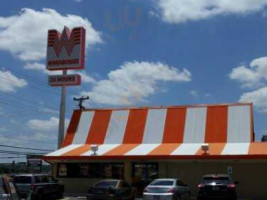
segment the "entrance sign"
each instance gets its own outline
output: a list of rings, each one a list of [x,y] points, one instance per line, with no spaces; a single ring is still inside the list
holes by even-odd
[[[46,66],[48,70],[53,70],[80,69],[84,69],[85,44],[85,30],[83,27],[79,27],[75,28],[71,31],[66,25],[63,30],[62,34],[55,30],[48,30],[47,55],[47,59]]]
[[[80,85],[81,83],[81,76],[77,74],[73,74],[69,75],[52,75],[48,76],[48,81],[50,86],[67,86]]]

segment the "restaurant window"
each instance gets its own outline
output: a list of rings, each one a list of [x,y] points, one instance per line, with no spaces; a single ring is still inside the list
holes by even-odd
[[[132,175],[133,179],[135,182],[140,181],[151,181],[157,178],[158,178],[158,163],[133,163],[132,168]]]
[[[110,178],[123,179],[124,177],[124,164],[120,163],[68,163],[66,164],[60,164],[59,166],[59,170],[58,177],[63,178]],[[62,170],[62,166],[60,165],[63,165],[64,170]],[[61,172],[63,171],[64,173]]]

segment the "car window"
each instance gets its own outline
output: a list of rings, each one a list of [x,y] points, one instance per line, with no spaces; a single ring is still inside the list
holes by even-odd
[[[150,183],[150,185],[155,186],[171,186],[175,183],[174,182],[173,180],[154,180],[154,181]]]
[[[34,177],[35,179],[35,183],[42,183],[41,177],[40,176],[36,176]]]
[[[222,184],[229,184],[230,182],[230,178],[228,177],[204,177],[202,181],[202,183],[207,184],[211,183]]]
[[[176,181],[177,186],[184,186],[184,184],[181,180],[177,180],[177,183]]]
[[[51,183],[55,183],[56,181],[53,177],[49,176],[47,176],[48,182]]]
[[[29,176],[15,176],[14,179],[15,183],[22,183],[31,184],[31,177]]]
[[[95,187],[99,188],[103,188],[116,187],[118,183],[118,181],[101,181],[97,183],[96,182]]]
[[[119,185],[119,187],[129,187],[129,184],[127,182],[123,181],[121,181]]]
[[[49,183],[48,177],[46,176],[41,176],[42,183]]]

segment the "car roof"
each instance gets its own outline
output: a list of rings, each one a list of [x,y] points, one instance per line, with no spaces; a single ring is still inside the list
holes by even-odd
[[[168,178],[161,178],[153,180],[154,181],[176,181],[178,179]]]
[[[206,174],[208,175],[204,175],[203,178],[208,177],[230,177],[230,175],[226,174]]]
[[[103,180],[99,180],[98,182],[101,182],[106,181],[104,182],[113,181],[123,181],[119,179],[101,179]]]
[[[48,174],[17,174],[13,176],[16,176],[14,177],[22,176],[26,176],[30,177],[35,176],[52,176]]]

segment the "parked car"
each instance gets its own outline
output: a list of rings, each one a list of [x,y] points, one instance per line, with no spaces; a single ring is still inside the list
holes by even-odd
[[[18,189],[21,198],[26,198],[29,194],[31,191],[31,199],[34,200],[40,200],[56,198],[62,198],[63,196],[64,190],[64,186],[60,184],[58,184],[56,180],[51,176],[50,175],[38,174],[22,174],[20,175],[15,175],[14,177],[14,181]]]
[[[87,199],[92,200],[96,200],[94,199],[101,200],[134,200],[135,198],[135,193],[136,189],[131,186],[126,182],[123,180],[112,179],[108,179],[106,180],[102,180],[93,185],[93,187],[90,187],[87,193]]]
[[[226,174],[212,174],[208,175],[205,175],[200,182],[198,186],[198,195],[197,199],[199,200],[212,199],[220,198],[226,200],[226,199],[233,200],[237,200],[236,186],[239,182],[234,182],[230,176]]]
[[[146,200],[189,200],[190,198],[190,191],[189,186],[183,183],[183,181],[176,179],[156,179],[150,183],[144,190],[143,195],[143,199]]]
[[[5,175],[0,175],[0,199],[3,200],[20,200],[20,198],[16,187],[13,181],[9,176]]]

